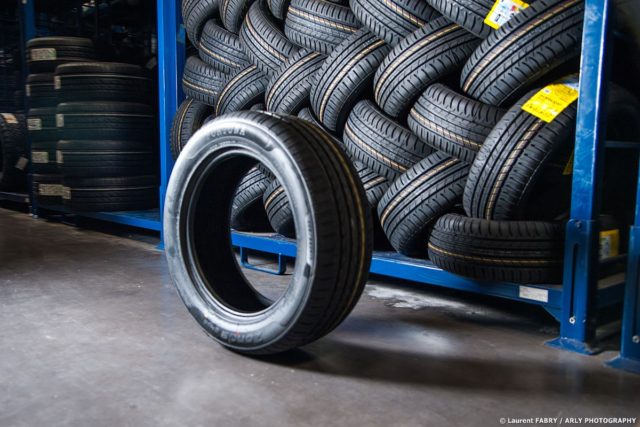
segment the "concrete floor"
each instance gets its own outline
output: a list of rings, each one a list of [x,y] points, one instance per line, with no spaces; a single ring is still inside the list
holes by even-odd
[[[441,290],[392,285],[373,280],[353,314],[331,335],[298,351],[266,359],[252,359],[231,353],[209,339],[187,313],[168,278],[164,255],[148,243],[31,218],[27,215],[0,209],[0,426],[287,426],[441,426],[500,426],[500,418],[559,417],[636,417],[640,415],[640,377],[603,367],[602,362],[614,356],[612,351],[591,358],[543,347],[543,342],[556,336],[557,326],[541,309]]]

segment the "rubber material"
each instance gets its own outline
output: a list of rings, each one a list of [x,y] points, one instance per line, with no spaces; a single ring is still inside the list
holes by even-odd
[[[268,220],[271,226],[275,232],[286,237],[295,238],[295,223],[293,213],[285,189],[278,180],[273,180],[267,187],[264,192],[262,197],[264,208],[267,214]]]
[[[420,29],[412,33],[400,42],[389,54],[384,60],[376,72],[374,83],[374,93],[377,104],[391,117],[399,117],[407,112],[417,97],[430,85],[441,79],[458,71],[477,46],[480,40],[456,24],[452,23],[446,18],[441,17],[431,21]]]
[[[230,223],[232,228],[239,231],[262,231],[267,229],[269,223],[263,206],[262,199],[263,194],[269,184],[269,179],[255,166],[242,178],[236,190],[232,203]]]
[[[353,109],[344,128],[343,140],[346,148],[353,158],[361,162],[374,171],[392,181],[428,155],[433,151],[430,147],[420,140],[408,130],[382,113],[373,102],[367,100],[358,102]]]
[[[290,57],[284,64],[282,68],[272,77],[267,87],[265,98],[265,102],[267,110],[294,115],[310,105],[309,99],[311,88],[315,81],[316,74],[323,64],[325,57],[317,52],[313,52],[302,49]]]
[[[219,71],[226,73],[230,73],[247,65],[249,61],[244,51],[237,35],[229,31],[218,25],[216,21],[210,20],[206,24],[203,30],[199,50],[199,56],[203,61]]]
[[[254,0],[220,0],[220,18],[225,28],[229,31],[236,34],[239,32],[244,19],[248,11]]]
[[[64,176],[62,185],[66,188],[63,198],[64,205],[74,212],[86,212],[140,210],[145,210],[157,207],[158,203],[158,191],[157,178],[153,176],[114,177],[92,178],[71,178]]]
[[[355,305],[365,285],[371,257],[371,220],[362,186],[344,151],[323,131],[296,117],[248,111],[233,113],[215,120],[194,137],[176,163],[168,186],[164,220],[165,251],[171,276],[183,301],[193,316],[210,336],[225,346],[244,354],[269,354],[278,353],[307,344],[325,335],[341,323]],[[248,285],[237,264],[229,233],[230,211],[236,184],[256,162],[260,161],[276,173],[292,199],[298,239],[296,262],[290,285],[279,299],[273,302]],[[232,149],[234,156],[227,155]]]
[[[29,137],[32,142],[49,141],[58,141],[58,130],[56,124],[56,113],[57,109],[48,107],[49,108],[33,108],[28,111],[27,116],[27,126]]]
[[[96,54],[93,43],[90,39],[75,37],[66,37],[52,36],[32,39],[27,42],[27,64],[31,73],[50,73],[54,72],[57,66],[65,63],[89,61],[96,59]]]
[[[62,196],[63,188],[61,175],[56,173],[50,174],[39,174],[35,173],[31,175],[30,174],[32,186],[32,195],[34,202],[37,206],[63,206]]]
[[[182,81],[182,85],[185,95],[198,101],[211,106],[215,106],[220,92],[228,75],[213,68],[205,63],[196,56],[191,56],[186,60]]]
[[[149,175],[156,173],[157,160],[151,149],[151,145],[147,142],[123,141],[58,141],[56,155],[58,170],[66,177],[78,176],[87,177],[109,177],[134,176],[142,174]]]
[[[89,63],[85,62],[60,65],[56,70],[55,77],[57,81],[56,95],[59,103],[68,102],[91,101],[95,100],[145,103],[151,105],[153,101],[152,81],[147,72],[141,67],[131,64],[100,62]]]
[[[53,174],[58,173],[58,166],[56,153],[57,147],[57,141],[42,141],[40,142],[32,142],[31,147],[31,165],[30,172],[38,174]]]
[[[312,89],[310,96],[312,108],[316,116],[325,127],[334,132],[341,133],[350,111],[359,99],[369,94],[374,73],[391,48],[385,42],[366,30],[362,29],[345,40],[333,51],[317,74],[316,84]]]
[[[381,200],[378,206],[378,213],[382,227],[392,246],[399,252],[408,256],[425,257],[429,230],[435,220],[452,209],[461,199],[469,169],[469,165],[443,153],[436,152],[415,165],[393,183]]]
[[[291,0],[288,10],[284,30],[287,37],[293,42],[300,46],[326,55],[331,53],[336,46],[359,29],[361,25],[348,7],[343,6],[324,0]]]
[[[188,38],[192,42],[195,47],[199,49],[200,45],[203,28],[208,20],[217,15],[219,6],[219,0],[182,0],[182,12],[183,20]]]
[[[445,17],[459,25],[476,36],[485,39],[495,30],[483,22],[495,3],[495,0],[426,0],[430,5]]]
[[[240,32],[240,40],[249,59],[263,72],[271,76],[277,72],[291,55],[295,53],[298,49],[285,35],[277,25],[274,19],[270,15],[266,7],[261,1],[254,2],[248,12],[242,25]]]
[[[359,21],[363,23],[369,30],[380,38],[384,40],[392,46],[396,46],[400,41],[414,31],[419,29],[431,20],[438,16],[436,12],[423,0],[350,0],[350,6]]]
[[[41,74],[32,74],[27,77],[26,82],[26,89],[29,108],[48,108],[55,107],[58,102],[57,94],[54,88],[54,75],[51,73],[45,73]]]
[[[479,280],[500,281],[528,284],[561,284],[562,278],[564,233],[562,223],[556,223],[529,221],[490,221],[482,219],[470,218],[455,214],[449,214],[440,218],[436,223],[429,239],[428,252],[430,260],[436,265],[447,271]]]
[[[183,101],[180,105],[173,120],[170,136],[170,146],[173,159],[176,159],[193,134],[205,123],[205,120],[213,115],[214,108],[190,98]]]
[[[268,81],[266,75],[257,69],[256,65],[251,64],[237,71],[229,76],[224,85],[220,93],[216,106],[216,116],[231,112],[250,109],[251,106],[264,102],[264,97]]]
[[[490,35],[476,50],[464,66],[461,76],[461,87],[468,95],[485,103],[497,106],[509,106],[534,85],[542,85],[572,71],[578,71],[577,59],[580,53],[584,8],[584,0],[538,0],[512,18],[499,29]]]
[[[58,104],[56,120],[59,139],[78,140],[118,140],[141,141],[153,141],[155,137],[155,122],[152,108],[148,105],[122,102],[74,102]]]
[[[461,95],[444,85],[440,84],[433,84],[420,97],[411,110],[408,119],[409,128],[422,140],[437,150],[444,152],[468,163],[473,162],[478,151],[491,131],[505,112],[504,110],[484,104]]]

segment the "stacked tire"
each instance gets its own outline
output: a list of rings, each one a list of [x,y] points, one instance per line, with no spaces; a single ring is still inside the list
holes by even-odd
[[[27,44],[27,62],[30,73],[26,80],[25,90],[28,110],[27,115],[27,123],[28,133],[31,144],[31,184],[33,188],[34,204],[39,205],[50,205],[58,206],[62,205],[62,196],[63,192],[62,177],[58,170],[56,155],[56,149],[58,138],[56,123],[56,109],[58,102],[54,79],[54,73],[57,66],[69,62],[88,61],[96,58],[93,42],[89,39],[74,37],[44,37],[30,40]]]
[[[348,5],[320,0],[222,2],[218,10],[207,1],[185,0],[183,10],[188,32],[200,55],[188,59],[183,81],[188,97],[174,120],[174,150],[176,154],[213,110],[218,115],[241,109],[262,108],[275,113],[297,115],[313,124],[322,137],[338,140],[356,166],[380,230],[394,249],[407,256],[427,258],[445,270],[479,279],[532,283],[559,283],[562,263],[564,221],[568,214],[577,95],[576,83],[584,12],[583,0],[536,0],[504,10],[493,0],[351,0]],[[295,228],[286,191],[274,172],[260,164],[240,181],[232,219],[243,216],[235,209],[261,200],[271,227],[284,236],[295,237]],[[539,103],[539,92],[559,90],[566,99],[561,109],[548,118],[549,107]],[[636,103],[627,96],[611,104],[627,104],[625,122],[638,123]],[[252,217],[231,224],[237,229],[252,230]]]
[[[56,68],[54,77],[56,97],[58,102],[55,112],[55,123],[58,138],[55,150],[55,159],[63,180],[63,203],[74,212],[147,210],[157,207],[158,200],[157,167],[157,154],[154,149],[156,138],[151,79],[146,70],[136,65],[105,62],[74,62],[60,65]]]

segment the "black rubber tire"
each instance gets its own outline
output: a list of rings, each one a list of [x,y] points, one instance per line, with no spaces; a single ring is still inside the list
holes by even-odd
[[[430,85],[458,71],[473,52],[480,40],[456,24],[443,17],[432,20],[420,29],[412,33],[404,39],[389,53],[376,72],[374,83],[374,93],[377,104],[389,115],[395,118],[400,117],[407,112],[417,97]]]
[[[214,108],[190,98],[181,103],[174,117],[170,135],[170,146],[173,159],[177,159],[180,153],[191,137],[205,122],[205,120],[213,115]]]
[[[410,131],[388,117],[378,109],[372,101],[365,100],[359,102],[352,110],[344,129],[343,141],[347,150],[351,155],[353,159],[360,161],[372,170],[392,181],[405,172],[415,164],[434,151]]]
[[[295,223],[292,210],[284,187],[276,179],[271,182],[264,191],[262,198],[264,209],[266,211],[269,223],[275,232],[286,237],[295,238]]]
[[[146,141],[151,145],[155,137],[155,122],[152,107],[143,104],[120,102],[74,102],[58,104],[56,119],[59,139],[76,140],[113,140]]]
[[[73,63],[60,65],[56,70],[55,75],[57,99],[59,103],[68,102],[91,101],[97,100],[102,101],[110,101],[143,103],[151,105],[154,101],[152,82],[146,69],[133,64],[102,62],[84,63]]]
[[[564,235],[562,223],[527,221],[491,221],[454,214],[448,214],[439,219],[432,230],[428,246],[429,258],[434,264],[447,271],[479,280],[500,281],[528,284],[559,284],[562,280]]]
[[[145,210],[157,208],[159,192],[156,176],[104,177],[98,178],[92,177],[88,178],[70,177],[64,176],[63,181],[63,199],[64,205],[74,212],[130,211],[135,210]]]
[[[38,206],[62,206],[63,204],[62,196],[63,192],[62,176],[56,173],[50,174],[39,174],[35,173],[31,175],[32,196],[34,200],[34,204]]]
[[[224,73],[230,73],[247,65],[249,61],[244,51],[237,35],[225,29],[219,25],[213,19],[206,23],[202,34],[199,51],[199,55],[202,60],[216,69]]]
[[[424,26],[428,22],[438,16],[436,12],[423,0],[350,0],[349,4],[358,20],[374,34],[392,46],[396,46],[399,42],[413,32]]]
[[[183,90],[186,96],[208,105],[215,106],[220,92],[228,75],[208,65],[194,55],[187,59],[184,70],[182,81]]]
[[[209,335],[225,346],[245,354],[274,354],[304,345],[322,337],[339,325],[355,305],[364,288],[369,268],[372,247],[371,236],[371,220],[362,186],[344,151],[323,131],[295,117],[255,112],[238,112],[217,119],[207,126],[207,131],[192,140],[176,163],[168,187],[164,219],[164,234],[169,271],[187,308]],[[282,297],[273,302],[258,294],[246,281],[237,264],[229,233],[230,208],[236,187],[228,183],[238,182],[255,164],[257,159],[277,174],[293,201],[298,237],[296,264],[289,286]],[[232,149],[235,156],[226,155]]]
[[[315,116],[314,112],[309,108],[305,108],[299,111],[297,116],[302,119],[318,127],[331,135],[340,145],[344,145],[340,138],[336,138],[336,134],[327,129]]]
[[[463,193],[469,169],[469,165],[443,153],[435,152],[415,165],[393,183],[378,204],[378,213],[382,227],[390,243],[398,252],[409,256],[424,257],[426,252],[429,230],[436,219],[448,212],[460,201]]]
[[[157,160],[148,142],[122,141],[83,141],[79,140],[69,141],[60,140],[57,144],[57,151],[56,155],[58,170],[66,177],[121,177],[143,175],[152,175],[157,172],[156,168]]]
[[[376,215],[377,206],[384,194],[388,189],[391,183],[388,179],[367,167],[363,162],[354,161],[354,167],[355,167],[366,194],[367,200],[372,210],[372,214]]]
[[[40,74],[32,74],[27,77],[25,88],[29,108],[47,108],[56,107],[58,102],[57,94],[54,87],[54,74],[50,73],[44,73]]]
[[[222,0],[220,3],[220,18],[225,28],[230,32],[238,34],[241,28],[244,19],[254,0]]]
[[[342,133],[347,118],[352,108],[360,99],[369,95],[374,74],[379,65],[390,50],[390,46],[367,30],[361,29],[341,43],[331,54],[317,73],[316,83],[313,87],[310,95],[311,105],[315,115],[326,128],[333,132]]]
[[[511,220],[526,219],[551,220],[568,209],[568,197],[558,197],[569,193],[571,176],[563,172],[569,160],[573,146],[578,102],[574,102],[557,116],[552,122],[548,123],[522,110],[522,105],[533,95],[538,92],[537,88],[526,95],[508,110],[489,135],[480,149],[472,166],[465,190],[463,203],[466,213],[472,217],[496,220]],[[540,197],[544,197],[545,202],[541,202]]]
[[[58,173],[58,167],[56,149],[57,151],[57,141],[43,141],[39,142],[32,142],[31,147],[31,167],[30,172],[37,174],[54,174]]]
[[[243,177],[238,186],[235,193],[231,209],[231,213],[230,224],[233,229],[239,231],[261,231],[266,230],[269,224],[266,212],[263,205],[263,195],[270,182],[269,178],[262,173],[260,169],[254,167]]]
[[[182,12],[183,20],[188,38],[197,49],[200,49],[200,45],[204,26],[207,21],[216,16],[217,16],[219,8],[219,0],[182,0]]]
[[[251,5],[240,30],[240,41],[250,61],[257,66],[263,72],[270,76],[274,75],[284,64],[288,58],[298,50],[298,49],[285,35],[278,26],[266,7],[261,1],[257,1]]]
[[[28,155],[27,151],[25,118],[23,114],[0,113],[0,189],[5,190],[22,190],[26,188],[26,171],[28,164]]]
[[[231,112],[250,109],[250,107],[256,104],[263,103],[266,89],[268,82],[267,76],[259,70],[256,65],[251,64],[243,68],[236,71],[229,76],[219,95],[216,105],[216,117]]]
[[[27,116],[27,126],[29,137],[32,142],[39,142],[58,141],[58,130],[56,124],[56,107],[51,108],[33,108],[28,111]]]
[[[277,112],[295,115],[311,104],[309,98],[312,86],[314,84],[317,71],[320,69],[326,57],[318,53],[301,49],[290,57],[279,71],[273,76],[268,84],[265,96],[265,105],[267,110]]]
[[[466,94],[487,104],[498,106],[509,106],[519,98],[534,85],[542,85],[572,71],[577,71],[580,52],[584,10],[584,2],[580,0],[538,0],[529,7],[513,17],[499,29],[490,35],[473,53],[462,70],[460,86]]]
[[[483,22],[495,3],[495,0],[426,0],[432,7],[445,17],[459,25],[476,36],[485,39],[495,30]]]
[[[95,60],[97,56],[95,50],[92,40],[84,38],[52,36],[32,39],[27,42],[27,64],[31,73],[50,73],[54,72],[57,66],[65,63],[74,62],[82,62]]]
[[[287,14],[284,31],[289,40],[304,48],[328,55],[345,39],[355,33],[362,26],[348,7],[339,5],[325,0],[291,0]]]
[[[441,84],[433,84],[423,93],[411,109],[408,119],[409,128],[423,141],[438,150],[444,152],[468,163],[472,163],[478,151],[491,131],[505,112],[504,110],[470,99]]]
[[[272,15],[276,18],[281,21],[285,21],[287,11],[290,1],[291,0],[266,0],[267,4]]]

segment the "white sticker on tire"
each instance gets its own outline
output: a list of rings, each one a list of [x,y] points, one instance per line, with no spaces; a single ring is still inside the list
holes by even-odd
[[[36,61],[57,60],[57,52],[55,48],[38,48],[30,50],[30,58],[32,61]]]
[[[55,76],[54,79],[54,89],[56,90],[60,90],[61,88],[61,78],[59,76]]]
[[[42,196],[61,196],[63,193],[63,186],[60,184],[39,184],[38,187],[38,194]]]
[[[31,155],[32,161],[35,164],[48,164],[49,162],[49,153],[45,151],[32,151]]]
[[[71,189],[68,187],[62,186],[61,195],[63,199],[70,200],[71,198]]]
[[[29,131],[37,131],[42,130],[42,120],[39,118],[29,118],[27,121],[27,126]]]
[[[16,169],[23,170],[27,167],[29,161],[26,157],[22,156],[21,156],[16,163],[15,166]]]
[[[56,126],[59,127],[64,127],[64,114],[56,114]]]
[[[59,164],[63,164],[64,162],[63,152],[59,150],[57,150],[56,153],[56,162]]]
[[[27,84],[26,83],[25,88],[26,96],[29,97],[31,96],[31,85]]]

